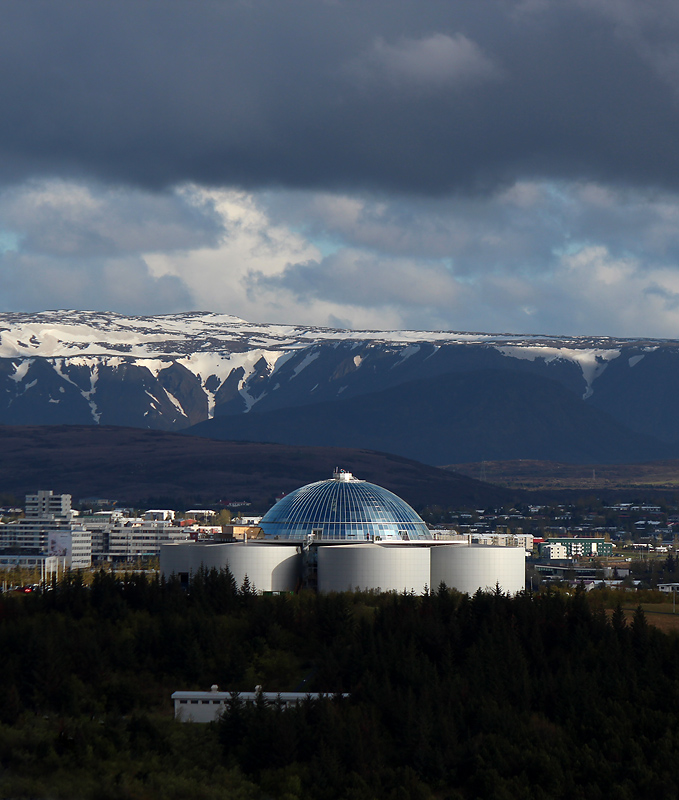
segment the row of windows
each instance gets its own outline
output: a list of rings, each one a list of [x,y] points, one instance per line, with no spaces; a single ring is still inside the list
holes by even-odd
[[[223,701],[219,700],[187,700],[179,700],[179,704],[192,704],[223,705]]]

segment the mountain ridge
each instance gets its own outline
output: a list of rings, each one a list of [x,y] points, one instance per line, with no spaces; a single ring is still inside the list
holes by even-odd
[[[629,453],[629,458],[668,457],[674,453],[663,448],[679,441],[679,341],[588,336],[550,336],[439,331],[356,331],[310,326],[252,323],[224,314],[193,312],[155,316],[131,316],[95,311],[44,311],[43,313],[0,313],[0,424],[111,424],[177,432],[214,418],[233,417],[242,420],[242,434],[252,423],[244,422],[248,416],[297,408],[320,409],[321,404],[371,396],[417,381],[423,385],[447,375],[465,375],[496,370],[513,376],[532,376],[555,383],[574,418],[596,408],[611,423],[619,424],[621,441],[638,441],[638,454]],[[506,397],[507,414],[519,417],[524,402],[516,392]],[[613,436],[610,453],[600,452],[602,461],[619,460]],[[466,460],[482,460],[485,456],[481,449],[465,453]],[[503,457],[519,457],[520,439],[505,453]],[[639,434],[657,446],[653,453],[638,438]],[[423,421],[412,420],[434,442]],[[386,438],[382,444],[390,452],[396,447]],[[448,403],[448,412],[454,416],[457,410]],[[539,457],[555,457],[559,454],[539,453]]]

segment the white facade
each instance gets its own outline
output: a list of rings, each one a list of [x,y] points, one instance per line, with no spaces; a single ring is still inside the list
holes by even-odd
[[[498,584],[502,592],[513,594],[525,590],[525,550],[520,547],[510,547],[438,545],[431,548],[431,586],[434,590],[442,583],[461,592],[472,595],[477,591],[493,591]]]
[[[190,537],[188,532],[182,528],[165,522],[146,521],[142,523],[135,523],[127,524],[122,521],[111,526],[108,532],[108,540],[106,549],[102,555],[114,561],[128,561],[145,556],[157,557],[163,544],[178,541],[188,541]]]
[[[552,560],[563,560],[568,558],[568,551],[564,544],[543,544],[540,548],[540,555],[545,558]]]
[[[307,563],[316,565],[316,579],[319,592],[335,592],[361,590],[423,593],[427,587],[434,590],[443,582],[449,588],[472,594],[479,590],[493,592],[498,584],[502,592],[513,594],[525,589],[525,550],[521,547],[474,546],[444,542],[423,543],[379,543],[315,544]],[[301,585],[304,566],[301,548],[292,544],[275,544],[267,542],[227,543],[188,542],[162,545],[160,557],[161,573],[168,578],[172,574],[189,577],[201,568],[230,569],[238,586],[242,585],[246,575],[258,592],[293,591]]]
[[[91,567],[91,535],[81,524],[71,506],[71,495],[54,495],[52,491],[40,491],[35,494],[26,496],[26,509],[24,518],[0,527],[0,548],[5,554],[28,555],[53,555],[61,559],[60,563],[69,568],[77,569]]]
[[[160,552],[160,569],[164,576],[187,574],[194,574],[202,567],[209,570],[213,568],[220,570],[228,566],[238,586],[242,585],[247,574],[249,582],[258,592],[283,591],[293,591],[300,586],[302,557],[296,546],[257,542],[216,543],[188,542],[162,545]]]
[[[505,534],[500,534],[496,533],[490,534],[478,534],[475,533],[471,535],[472,542],[476,544],[492,546],[521,547],[528,551],[532,551],[534,543],[534,538],[532,534],[517,533]]]
[[[424,593],[426,587],[430,586],[430,547],[406,544],[400,545],[376,544],[364,544],[346,544],[318,547],[318,591],[323,592],[337,592],[359,590],[366,591],[380,591],[413,592],[418,595]]]
[[[232,692],[221,692],[214,685],[209,692],[193,691],[178,691],[173,693],[171,697],[174,704],[174,713],[175,719],[184,722],[206,723],[216,721],[227,707],[226,703],[232,696]],[[332,696],[321,693],[286,692],[238,692],[238,699],[245,703],[252,703],[263,700],[268,704],[274,704],[284,708],[292,707],[309,699],[316,699]],[[345,698],[349,696],[347,693],[340,695]]]
[[[157,557],[160,553],[161,544],[177,541],[188,541],[190,537],[189,531],[166,520],[146,520],[126,517],[117,512],[109,513],[82,518],[82,525],[90,532],[92,539],[92,554],[95,559],[121,562],[134,560],[141,557]]]
[[[175,511],[171,509],[149,509],[144,514],[144,519],[150,521],[158,520],[159,521],[173,521],[175,516]]]
[[[0,554],[0,570],[9,570],[18,567],[33,570],[40,570],[40,574],[41,580],[50,580],[53,576],[58,578],[63,572],[65,568],[63,561],[54,556],[17,554],[12,555]]]
[[[66,494],[54,495],[52,491],[39,491],[35,494],[25,496],[25,511],[26,517],[31,517],[44,519],[68,517],[72,513],[71,504],[71,494]]]

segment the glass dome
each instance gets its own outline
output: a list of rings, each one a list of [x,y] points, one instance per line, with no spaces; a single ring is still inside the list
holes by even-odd
[[[352,474],[343,470],[336,470],[331,479],[306,485],[290,493],[273,506],[260,521],[266,539],[305,540],[310,537],[320,540],[364,541],[397,540],[428,540],[432,537],[425,523],[409,505],[393,493],[377,485],[354,478]]]

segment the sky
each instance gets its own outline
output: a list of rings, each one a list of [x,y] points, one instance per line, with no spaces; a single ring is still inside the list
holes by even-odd
[[[400,329],[679,338],[679,4],[674,0],[140,0],[0,0],[0,311],[33,311],[58,308],[109,310],[127,314],[157,314],[196,310],[233,314],[251,321],[369,329]]]

